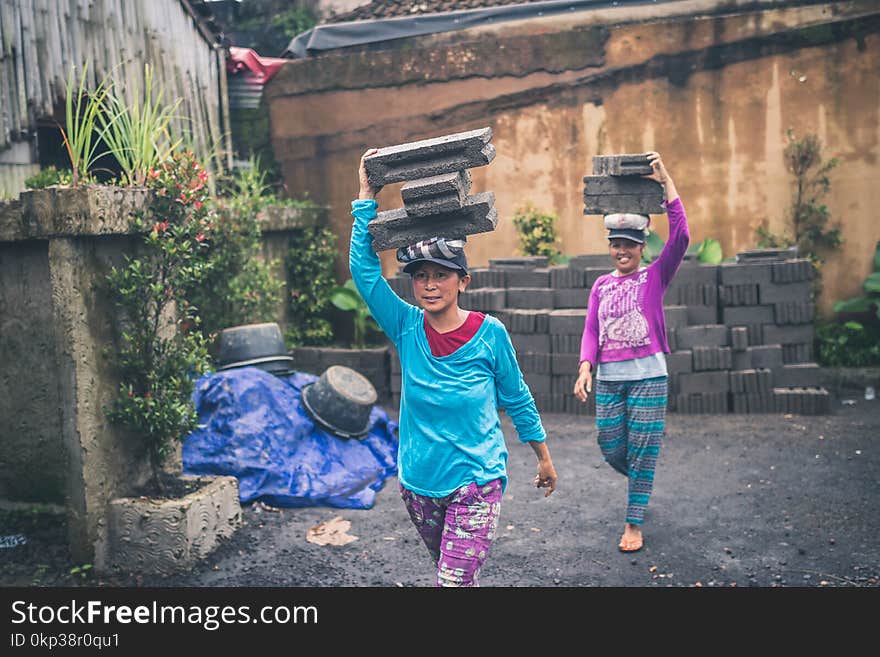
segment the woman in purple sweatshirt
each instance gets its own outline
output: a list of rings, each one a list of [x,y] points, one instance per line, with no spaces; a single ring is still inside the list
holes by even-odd
[[[673,182],[658,153],[649,151],[648,157],[654,171],[646,176],[664,185],[670,236],[658,259],[646,267],[640,266],[645,239],[644,230],[629,228],[609,230],[609,251],[616,269],[597,280],[591,290],[581,347],[579,370],[574,389],[574,395],[584,403],[596,377],[596,396],[598,443],[605,460],[616,470],[628,478],[628,498],[624,531],[619,544],[620,551],[633,552],[641,549],[643,542],[641,527],[653,484],[654,472],[663,436],[667,401],[667,371],[664,353],[669,352],[662,301],[666,290],[682,261],[689,243],[689,234],[685,212]]]

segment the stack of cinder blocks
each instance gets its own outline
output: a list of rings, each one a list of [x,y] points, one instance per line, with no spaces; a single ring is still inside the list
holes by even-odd
[[[375,187],[397,182],[409,181],[400,189],[404,207],[381,212],[367,226],[373,237],[373,249],[379,251],[407,246],[432,237],[463,238],[467,235],[493,231],[497,224],[497,211],[494,207],[494,193],[484,192],[470,195],[471,177],[468,169],[489,164],[495,158],[495,148],[490,142],[493,132],[489,127],[475,130],[383,148],[364,160],[369,182]]]
[[[811,360],[813,310],[809,287],[812,270],[807,260],[792,258],[776,261],[745,259],[737,263],[709,265],[687,260],[681,266],[664,300],[670,354],[666,355],[669,378],[669,409],[681,413],[751,413],[784,412],[813,414],[830,413],[830,397],[822,385],[821,368]],[[492,259],[487,267],[471,269],[472,283],[460,299],[462,307],[495,315],[506,325],[517,350],[520,367],[541,411],[580,414],[596,412],[594,394],[585,405],[571,395],[577,371],[589,292],[596,279],[612,270],[608,255],[604,254],[575,256],[565,265],[549,266],[546,257]],[[410,277],[400,274],[388,281],[401,297],[413,303]],[[399,364],[392,355],[392,396],[400,390]]]
[[[653,180],[641,177],[653,172],[646,154],[619,154],[593,157],[593,175],[584,176],[584,215],[597,214],[602,215],[616,213],[659,214],[665,212],[663,207],[664,193],[662,185]]]

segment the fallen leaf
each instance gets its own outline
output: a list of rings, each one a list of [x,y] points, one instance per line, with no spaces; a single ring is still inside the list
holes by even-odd
[[[351,526],[350,521],[344,520],[340,515],[326,522],[321,523],[309,529],[306,536],[307,541],[319,545],[334,545],[339,546],[348,544],[358,539],[358,537],[347,533]]]
[[[650,566],[649,568],[649,572],[655,572],[657,569],[657,567],[655,566]]]

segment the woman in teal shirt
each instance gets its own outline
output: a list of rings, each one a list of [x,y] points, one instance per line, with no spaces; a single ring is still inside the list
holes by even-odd
[[[358,199],[352,202],[353,222],[350,251],[350,268],[354,282],[378,324],[396,347],[402,364],[398,466],[401,493],[412,520],[437,564],[437,586],[474,586],[495,534],[502,494],[507,482],[507,450],[497,409],[502,406],[513,421],[520,441],[530,443],[539,461],[534,485],[554,491],[557,478],[545,440],[546,436],[532,396],[523,379],[508,332],[496,318],[459,308],[458,295],[470,283],[464,251],[452,241],[434,240],[423,248],[401,249],[397,256],[406,263],[404,271],[412,275],[415,298],[421,307],[412,306],[398,297],[385,282],[367,225],[377,214],[376,189],[368,183],[363,158],[376,151],[370,148],[360,160]]]

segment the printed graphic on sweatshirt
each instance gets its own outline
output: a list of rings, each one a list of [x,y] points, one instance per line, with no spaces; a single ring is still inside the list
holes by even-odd
[[[651,343],[648,324],[642,312],[639,302],[640,291],[647,281],[647,271],[643,271],[636,277],[622,281],[612,281],[600,287],[599,293],[600,299],[598,311],[599,331],[599,342],[600,348],[612,350],[642,347]]]

